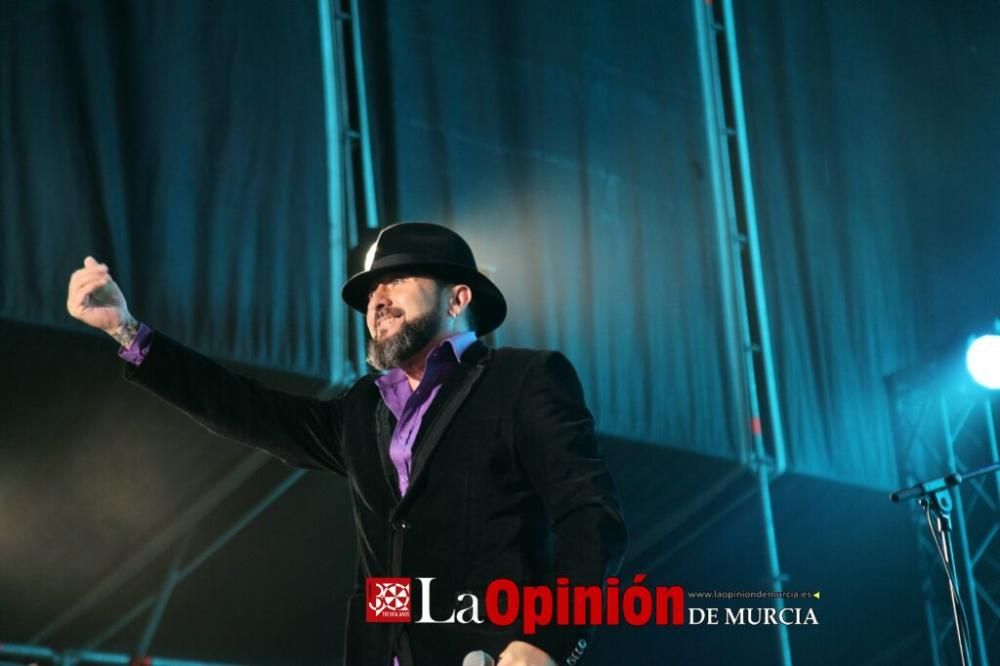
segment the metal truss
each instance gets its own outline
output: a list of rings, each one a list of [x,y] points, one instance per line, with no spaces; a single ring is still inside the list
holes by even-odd
[[[327,180],[331,294],[339,294],[340,288],[351,272],[348,248],[357,248],[379,225],[379,210],[362,38],[362,17],[358,0],[317,0],[323,73],[328,175]],[[362,317],[341,307],[330,307],[330,338],[331,370],[329,392],[367,373],[364,324]],[[347,367],[337,367],[336,363],[350,363]]]
[[[762,525],[769,566],[768,576],[772,590],[780,593],[787,577],[781,572],[769,484],[786,470],[786,453],[772,349],[748,137],[742,87],[736,25],[732,0],[692,0],[704,105],[708,166],[718,242],[720,279],[725,305],[724,331],[731,350],[730,367],[744,369],[742,380],[732,382],[732,404],[740,408],[749,433],[743,451],[743,462],[754,471],[763,519]],[[784,666],[793,664],[787,626],[779,623],[776,628],[778,663]],[[773,601],[778,611],[785,606],[780,596]]]
[[[906,486],[955,471],[961,473],[999,461],[995,412],[1000,397],[975,386],[956,357],[954,363],[943,362],[892,376],[889,383],[902,477]],[[963,601],[972,643],[972,665],[989,666],[991,645],[994,659],[1000,657],[996,649],[1000,634],[1000,474],[992,474],[969,480],[952,490],[955,557]],[[929,533],[923,512],[915,504],[911,515],[917,532],[925,616],[932,663],[936,666],[948,666],[961,663],[954,637],[954,618],[951,612],[946,580],[936,547]]]

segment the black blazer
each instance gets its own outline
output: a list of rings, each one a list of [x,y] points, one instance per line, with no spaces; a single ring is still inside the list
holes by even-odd
[[[349,604],[344,664],[351,666],[388,666],[394,653],[404,666],[459,666],[467,652],[482,649],[496,656],[510,640],[520,639],[544,649],[561,665],[591,637],[592,627],[549,625],[526,637],[519,621],[507,627],[483,624],[365,623],[364,577],[406,576],[416,577],[435,577],[431,600],[435,619],[450,616],[458,594],[469,592],[479,597],[482,618],[484,590],[493,579],[508,578],[523,584],[553,584],[557,576],[568,576],[572,584],[601,583],[618,569],[627,539],[616,491],[594,438],[592,417],[585,406],[581,386],[570,363],[559,353],[504,348],[493,351],[478,341],[466,350],[457,368],[450,372],[424,419],[415,444],[410,486],[404,498],[399,496],[395,469],[387,454],[395,419],[382,400],[372,374],[360,379],[340,397],[325,402],[272,390],[231,372],[157,332],[141,366],[126,365],[125,378],[152,391],[220,435],[267,451],[291,466],[333,471],[348,476],[359,548],[358,580]],[[414,620],[422,604],[418,594],[413,599]]]

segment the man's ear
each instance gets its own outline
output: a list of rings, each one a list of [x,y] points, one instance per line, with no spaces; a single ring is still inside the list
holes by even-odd
[[[462,314],[468,306],[472,298],[472,293],[468,285],[462,284],[458,284],[451,287],[449,297],[449,315],[456,317]]]

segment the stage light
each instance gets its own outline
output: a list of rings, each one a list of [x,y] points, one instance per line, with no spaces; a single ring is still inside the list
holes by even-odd
[[[969,346],[966,353],[966,365],[970,374],[976,382],[985,387],[992,390],[1000,389],[1000,335],[992,334],[976,337]]]

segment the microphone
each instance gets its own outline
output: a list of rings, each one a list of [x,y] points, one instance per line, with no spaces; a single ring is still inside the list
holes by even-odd
[[[477,651],[471,652],[463,659],[462,666],[495,666],[495,661],[490,655],[481,650]]]
[[[956,472],[941,478],[931,480],[911,487],[898,490],[890,495],[891,501],[895,503],[934,494],[939,491],[959,484],[964,480],[962,474]]]

